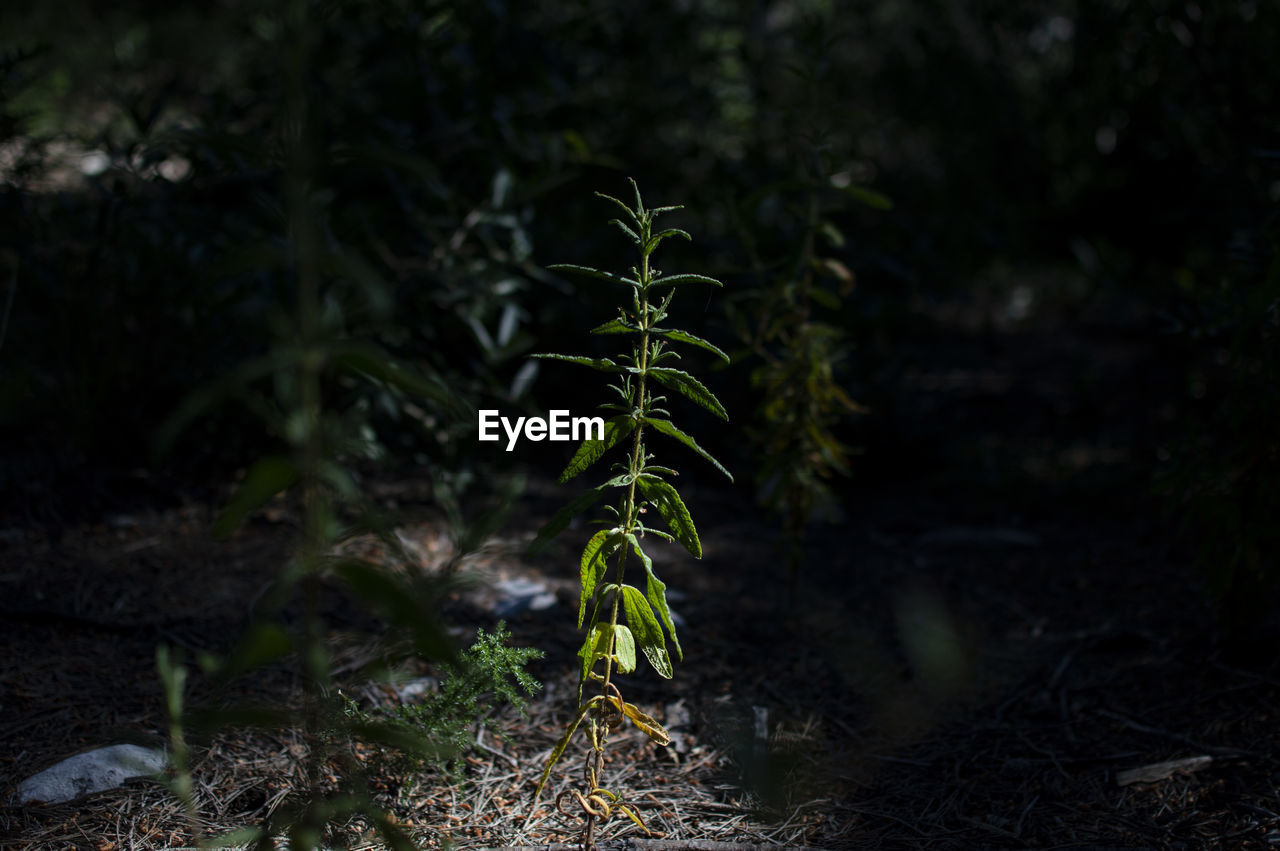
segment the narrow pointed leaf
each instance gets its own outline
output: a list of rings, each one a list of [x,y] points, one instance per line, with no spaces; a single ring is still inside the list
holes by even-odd
[[[666,482],[655,478],[642,477],[637,480],[637,485],[645,499],[652,503],[663,517],[675,538],[693,555],[698,558],[702,558],[702,550],[695,526],[686,507],[675,488]]]
[[[612,273],[592,268],[573,264],[557,264],[546,267],[551,270],[567,272],[627,285],[636,288],[641,287],[641,282]]]
[[[595,334],[614,334],[637,333],[641,332],[639,328],[625,322],[621,319],[617,318],[591,329],[590,333]]]
[[[605,484],[589,489],[557,512],[541,529],[528,549],[528,554],[532,555],[542,551],[559,532],[566,528],[573,517],[598,501],[606,489],[612,486],[609,482]]]
[[[683,273],[669,276],[661,276],[650,282],[650,286],[659,286],[683,284],[698,283],[705,283],[723,287],[723,283],[713,278],[703,275],[688,273]]]
[[[624,368],[619,366],[607,358],[593,358],[582,356],[577,356],[543,353],[529,355],[534,358],[559,361],[583,365],[602,372],[611,372],[616,373],[624,371]]]
[[[639,225],[639,221],[636,215],[636,212],[618,199],[612,196],[598,192],[594,192],[596,196],[609,201],[617,205],[620,209],[624,211],[632,221]]]
[[[673,670],[661,628],[648,601],[637,588],[630,586],[623,586],[621,590],[623,595],[622,602],[628,625],[634,635],[636,643],[659,675],[668,679],[673,678]]]
[[[728,421],[727,413],[717,398],[697,379],[685,372],[671,368],[658,367],[648,369],[647,373],[665,386],[680,393],[724,420]]]
[[[581,691],[596,660],[607,655],[613,628],[609,623],[592,625],[578,653],[580,660],[580,689],[579,700],[581,700]]]
[[[650,557],[644,552],[635,536],[629,534],[627,538],[644,565],[647,575],[646,598],[651,606],[658,614],[671,637],[677,651],[678,656],[682,659],[682,652],[674,624],[665,595],[666,585],[655,574]]]
[[[543,771],[535,791],[535,800],[540,793],[546,782],[552,768],[562,755],[572,736],[587,714],[599,698],[594,698],[579,708],[573,720],[566,730],[554,749]]]
[[[653,328],[650,333],[669,339],[693,345],[713,353],[727,363],[731,362],[728,354],[710,342],[694,335],[680,330]]]
[[[617,808],[622,812],[648,836],[653,836],[653,834],[643,822],[638,814],[630,807],[624,804],[616,804]]]
[[[628,415],[618,415],[606,421],[604,430],[603,439],[588,438],[582,443],[560,475],[559,482],[563,484],[574,478],[597,460],[607,451],[633,431],[636,422]]]
[[[620,220],[616,219],[612,219],[609,223],[616,226],[622,231],[637,245],[641,245],[641,238],[633,230]]]
[[[679,441],[691,449],[721,472],[732,482],[734,477],[713,457],[708,453],[690,436],[682,431],[668,420],[645,418],[644,422],[651,426],[656,430]]]
[[[615,528],[598,531],[588,542],[580,558],[580,580],[581,588],[578,627],[582,626],[585,614],[585,608],[607,568],[607,560],[617,549],[618,530]]]
[[[681,229],[672,228],[663,231],[651,237],[649,241],[644,247],[645,253],[650,253],[655,250],[662,240],[668,237],[675,236],[683,236],[687,241],[692,241],[692,237],[685,231]]]

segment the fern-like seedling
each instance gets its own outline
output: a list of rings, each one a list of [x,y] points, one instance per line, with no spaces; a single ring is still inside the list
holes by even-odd
[[[536,798],[577,730],[585,726],[590,745],[583,774],[585,789],[565,789],[555,800],[561,814],[580,813],[585,821],[581,843],[590,849],[595,825],[621,813],[649,833],[636,810],[600,783],[609,731],[628,720],[661,746],[671,741],[663,726],[623,698],[614,675],[634,673],[641,654],[664,679],[673,677],[671,647],[682,656],[665,589],[641,543],[647,534],[682,544],[694,557],[702,557],[701,541],[683,500],[671,481],[677,471],[655,463],[644,441],[652,431],[683,444],[733,481],[725,468],[673,422],[658,389],[676,392],[727,421],[725,408],[697,378],[671,365],[680,358],[675,346],[688,345],[708,351],[727,362],[729,357],[712,343],[687,332],[662,326],[676,289],[689,284],[723,285],[718,280],[697,274],[662,275],[651,263],[652,255],[666,237],[691,238],[683,229],[654,230],[655,218],[680,207],[645,208],[634,180],[635,208],[607,195],[596,194],[623,209],[626,217],[610,221],[637,247],[641,261],[624,275],[571,264],[548,267],[621,286],[627,298],[617,317],[591,330],[593,334],[627,336],[631,350],[614,359],[548,354],[534,356],[582,365],[614,377],[611,388],[617,399],[601,407],[608,414],[602,438],[583,441],[560,476],[561,484],[577,476],[617,445],[627,446],[627,457],[614,465],[611,478],[588,490],[551,518],[533,542],[536,551],[567,526],[572,517],[614,492],[616,501],[605,505],[610,519],[589,539],[578,562],[581,582],[578,627],[587,631],[579,655],[581,662],[577,709],[550,757],[538,783]],[[633,553],[644,570],[643,582],[628,581],[627,566]],[[646,517],[660,516],[666,529],[648,527]]]

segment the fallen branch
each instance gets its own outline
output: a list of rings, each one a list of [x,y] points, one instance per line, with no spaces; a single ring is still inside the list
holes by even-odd
[[[1192,757],[1155,763],[1133,769],[1117,772],[1116,781],[1118,786],[1125,786],[1137,783],[1152,783],[1167,779],[1178,773],[1190,774],[1208,767],[1213,761],[1213,756],[1203,755]]]

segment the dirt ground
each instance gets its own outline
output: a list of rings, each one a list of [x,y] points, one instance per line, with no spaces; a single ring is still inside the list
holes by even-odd
[[[1139,453],[1151,445],[1148,397],[1160,375],[1152,352],[1113,338],[1034,340],[1005,335],[954,343],[943,366],[926,356],[901,368],[902,395],[867,433],[868,455],[847,487],[838,521],[813,527],[793,600],[768,519],[753,506],[750,491],[691,488],[684,494],[704,540],[703,561],[655,544],[655,563],[681,619],[685,657],[669,682],[642,671],[623,686],[626,697],[679,733],[677,745],[661,750],[636,733],[616,737],[606,775],[667,839],[833,848],[1261,848],[1280,843],[1279,672],[1272,652],[1244,663],[1225,653],[1199,576],[1147,485]],[[81,749],[123,741],[160,745],[165,729],[153,650],[160,641],[194,652],[224,648],[287,556],[294,523],[286,506],[264,513],[227,541],[210,538],[213,506],[192,499],[57,527],[5,523],[0,614],[0,846],[17,849],[149,849],[182,847],[191,841],[178,807],[162,786],[144,780],[67,805],[19,807],[12,794],[21,778]],[[535,477],[503,534],[463,564],[480,588],[454,597],[444,615],[461,637],[495,622],[485,585],[518,575],[549,584],[558,605],[508,618],[514,643],[546,651],[530,669],[544,685],[523,719],[511,712],[487,719],[460,783],[368,762],[386,806],[427,845],[475,848],[570,842],[578,828],[531,789],[574,701],[576,565],[582,530],[566,530],[549,553],[528,560],[523,545],[568,493]],[[197,748],[194,765],[202,819],[212,831],[255,821],[278,805],[292,784],[297,736],[231,731]],[[447,532],[415,480],[377,479],[369,491],[402,511],[401,530],[428,567],[449,557]],[[385,687],[338,674],[347,693],[369,706],[391,700]],[[292,679],[276,675],[251,686],[265,694],[288,694]],[[550,783],[555,791],[581,763],[572,748]],[[352,822],[342,841],[364,848],[361,825]],[[639,835],[618,820],[604,831],[611,838]]]

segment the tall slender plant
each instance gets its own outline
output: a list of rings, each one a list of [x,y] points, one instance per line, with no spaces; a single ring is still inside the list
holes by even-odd
[[[670,482],[677,470],[654,463],[645,443],[650,430],[683,443],[731,480],[727,470],[673,422],[657,386],[677,392],[726,421],[728,417],[719,400],[695,377],[668,364],[680,357],[671,344],[691,345],[728,361],[728,356],[712,343],[687,332],[662,326],[677,286],[700,283],[722,286],[718,280],[697,274],[664,275],[652,265],[652,255],[664,238],[691,236],[681,229],[654,230],[655,217],[681,207],[645,208],[634,179],[635,208],[612,197],[596,193],[624,210],[625,218],[611,220],[637,248],[641,262],[626,275],[573,265],[556,265],[549,268],[622,285],[630,297],[615,318],[591,330],[593,334],[631,336],[631,350],[614,359],[548,354],[535,357],[580,364],[616,377],[610,386],[618,399],[600,407],[613,415],[606,421],[602,438],[584,440],[559,478],[562,483],[574,478],[615,446],[630,441],[626,457],[613,466],[614,476],[578,497],[547,522],[532,546],[536,551],[567,526],[573,516],[591,507],[609,491],[617,491],[617,502],[604,506],[610,518],[587,542],[579,562],[581,586],[577,626],[587,630],[579,655],[581,662],[577,709],[552,753],[537,785],[536,799],[573,736],[585,721],[590,746],[585,761],[582,789],[566,789],[555,798],[558,811],[569,816],[575,804],[584,821],[581,844],[591,849],[596,825],[621,812],[649,834],[637,811],[601,783],[609,732],[628,719],[660,746],[671,741],[662,725],[623,698],[615,676],[636,671],[638,649],[661,677],[672,678],[673,671],[667,636],[681,658],[682,654],[665,589],[641,543],[646,534],[682,544],[695,558],[702,558],[702,547],[692,519],[677,489]],[[644,590],[628,581],[628,557],[634,552],[644,569]],[[644,519],[650,506],[663,519],[668,531],[651,528]],[[585,697],[590,686],[597,692]]]

